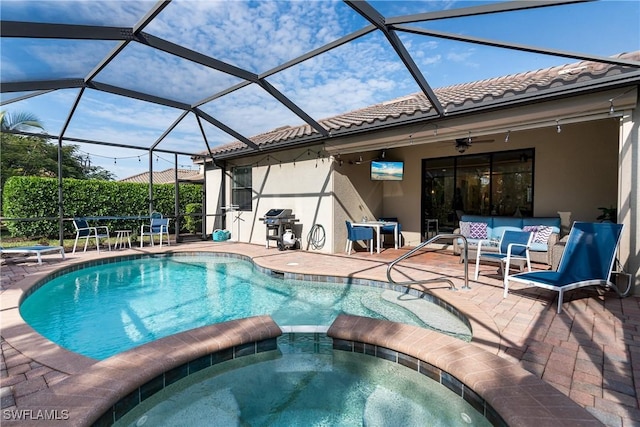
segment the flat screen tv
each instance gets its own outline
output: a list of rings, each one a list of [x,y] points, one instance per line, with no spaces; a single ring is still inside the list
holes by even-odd
[[[399,181],[403,180],[404,166],[404,162],[400,161],[371,161],[371,180],[378,181]]]

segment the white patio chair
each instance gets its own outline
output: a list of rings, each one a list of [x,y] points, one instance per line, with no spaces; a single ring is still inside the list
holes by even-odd
[[[150,237],[151,246],[154,246],[154,236],[160,236],[160,245],[162,248],[163,240],[163,236],[166,235],[167,245],[170,246],[170,241],[168,228],[169,226],[169,218],[156,218],[152,217],[150,224],[144,224],[141,226],[140,237],[140,247],[143,248],[144,239],[145,235]]]
[[[74,218],[73,223],[76,230],[76,235],[74,243],[73,252],[74,254],[76,252],[76,248],[79,238],[85,238],[84,252],[86,252],[89,240],[90,238],[95,238],[97,251],[100,252],[100,247],[99,240],[103,238],[107,240],[109,251],[111,251],[109,230],[107,226],[90,226],[85,218]]]

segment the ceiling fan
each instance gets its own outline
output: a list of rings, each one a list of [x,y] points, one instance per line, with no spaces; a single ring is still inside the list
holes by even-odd
[[[472,144],[479,143],[489,143],[495,141],[492,139],[475,139],[470,136],[468,137],[455,139],[455,146],[456,150],[460,153],[464,153],[467,149],[471,147]]]

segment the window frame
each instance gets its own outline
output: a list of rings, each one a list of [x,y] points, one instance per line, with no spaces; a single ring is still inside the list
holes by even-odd
[[[231,173],[231,199],[232,205],[237,205],[239,211],[251,212],[252,210],[253,199],[252,180],[253,166],[233,166]]]
[[[505,216],[522,215],[526,216],[533,215],[534,209],[535,155],[535,147],[521,149],[423,159],[422,164],[421,201],[422,207],[421,212],[422,236],[426,232],[426,219],[438,219],[440,223],[440,229],[448,229],[457,227],[458,219],[454,207],[456,203],[456,188],[460,187],[465,175],[465,171],[474,160],[478,163],[476,167],[484,171],[481,178],[489,181],[483,188],[488,191],[487,198],[482,200],[482,206],[489,206],[488,210],[480,212],[460,210],[466,213],[482,215]],[[519,205],[514,212],[493,212],[492,207],[499,202],[495,198],[499,181],[505,174],[504,170],[510,171],[504,167],[504,158],[521,162],[527,166],[514,173],[523,176],[526,183],[524,198],[527,209],[522,213]],[[472,205],[466,197],[465,207]]]

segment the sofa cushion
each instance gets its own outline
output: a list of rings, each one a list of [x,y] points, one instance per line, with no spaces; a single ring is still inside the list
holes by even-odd
[[[530,246],[530,251],[543,252],[549,251],[548,250],[548,245],[545,241],[545,243],[532,242]]]
[[[527,225],[523,227],[523,231],[533,232],[533,238],[532,242],[539,243],[547,243],[551,235],[554,231],[553,227],[550,226],[540,225],[535,226],[531,225]]]
[[[493,221],[492,225],[494,228],[499,227],[514,227],[521,230],[523,226],[523,219],[519,217],[493,217]]]
[[[460,230],[460,234],[468,238],[470,235],[470,224],[472,223],[465,221],[460,221],[459,226]]]
[[[554,227],[541,225],[542,226],[539,226],[537,231],[534,236],[534,242],[539,243],[546,243],[553,232],[553,228]]]
[[[469,237],[475,239],[484,239],[488,238],[487,225],[485,222],[471,222],[469,227],[470,231]]]
[[[459,225],[460,229],[460,233],[468,239],[468,240],[473,239],[479,240],[482,239],[486,239],[489,237],[488,233],[487,224],[484,222],[473,222],[461,221]]]
[[[470,222],[482,222],[487,223],[487,227],[492,227],[494,218],[489,216],[473,215],[464,215],[461,217],[461,221]]]
[[[526,226],[538,226],[542,225],[547,226],[552,226],[552,233],[560,233],[560,225],[561,225],[559,217],[530,217],[528,218],[522,218],[523,223],[523,227]]]

